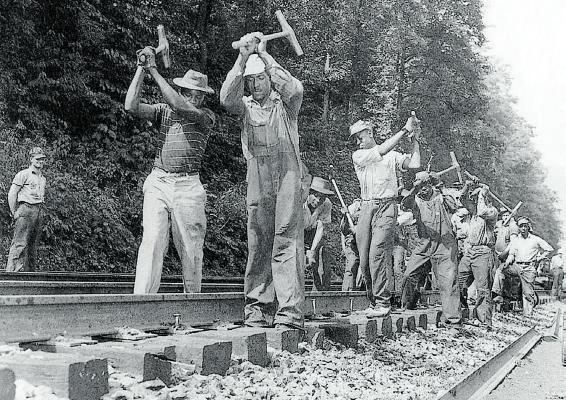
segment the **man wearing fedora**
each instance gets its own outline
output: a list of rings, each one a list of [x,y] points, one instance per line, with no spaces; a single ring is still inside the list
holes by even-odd
[[[178,90],[173,89],[157,70],[155,62],[155,50],[148,46],[138,53],[138,68],[128,90],[125,101],[125,109],[137,116],[154,122],[159,130],[159,145],[152,170],[143,185],[144,198],[143,211],[143,236],[138,255],[134,290],[135,294],[156,293],[160,285],[164,254],[168,248],[170,230],[181,261],[185,292],[201,292],[203,248],[206,226],[205,206],[206,194],[198,176],[210,133],[216,119],[212,111],[202,106],[206,94],[213,94],[214,90],[209,87],[206,75],[190,70],[181,78],[172,79]],[[145,73],[150,74],[161,90],[165,103],[147,104],[139,102]]]
[[[310,192],[303,206],[304,218],[304,241],[306,262],[306,266],[312,269],[314,285],[314,289],[320,291],[326,291],[330,290],[331,282],[331,268],[325,243],[325,226],[331,223],[331,217],[332,203],[328,197],[334,193],[328,180],[314,176],[310,188]]]
[[[245,323],[250,326],[303,327],[304,321],[301,305],[304,300],[304,260],[302,198],[302,170],[299,150],[298,117],[303,97],[303,85],[279,64],[265,50],[265,44],[260,33],[250,33],[241,38],[248,44],[240,48],[239,56],[222,86],[219,99],[228,112],[240,116],[243,120],[241,138],[243,154],[247,162],[248,257],[245,275]],[[245,88],[250,95],[245,95]]]
[[[523,313],[530,316],[537,300],[533,284],[537,274],[537,262],[547,257],[554,249],[545,240],[531,233],[532,229],[530,220],[525,217],[520,217],[517,222],[520,234],[510,242],[508,256],[504,263],[500,265],[495,274],[492,290],[496,296],[494,302],[502,302],[502,291],[506,277],[512,275],[520,277],[521,283],[523,302]]]
[[[438,181],[438,177],[425,171],[416,173],[413,191],[402,200],[402,207],[412,211],[416,219],[418,234],[418,242],[408,261],[404,277],[402,289],[402,306],[411,309],[415,308],[418,297],[418,283],[422,268],[427,261],[431,261],[433,273],[439,286],[442,306],[442,316],[445,324],[460,324],[461,320],[459,305],[459,298],[457,264],[458,246],[451,226],[451,214],[456,211],[458,205],[456,199],[444,192],[433,187]]]
[[[45,193],[46,179],[42,172],[44,167],[46,156],[41,147],[34,147],[29,151],[30,161],[30,166],[16,174],[8,193],[8,202],[10,213],[14,219],[14,234],[8,256],[6,272],[35,272],[37,247],[41,234],[44,212],[43,208]]]
[[[419,122],[413,115],[399,132],[378,145],[373,135],[373,125],[367,121],[359,120],[349,128],[349,139],[355,139],[358,148],[352,155],[355,171],[360,184],[362,204],[358,223],[356,227],[356,238],[360,259],[360,267],[363,272],[367,295],[371,305],[366,312],[371,317],[384,317],[391,311],[391,294],[387,286],[388,263],[392,262],[393,237],[397,216],[397,199],[399,191],[397,172],[420,168],[420,151],[418,139],[420,133]],[[392,150],[407,133],[412,133],[412,154],[402,154]]]

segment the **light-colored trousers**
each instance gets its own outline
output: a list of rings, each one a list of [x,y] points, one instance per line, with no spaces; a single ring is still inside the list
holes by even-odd
[[[203,247],[206,228],[206,219],[205,212],[206,194],[198,175],[184,176],[177,174],[171,174],[154,168],[145,181],[143,189],[144,194],[143,213],[143,236],[138,254],[134,292],[136,294],[156,293],[160,285],[164,256],[167,251],[169,242],[169,231],[171,230],[173,240],[181,261],[184,289],[188,293],[201,291],[203,254]]]
[[[302,305],[305,296],[304,283],[304,240],[301,177],[295,153],[287,152],[254,157],[247,162],[248,257],[245,275],[244,287],[246,299],[245,314],[246,323],[255,325],[277,323],[300,326],[304,324]]]
[[[494,253],[492,247],[480,245],[481,246],[472,246],[466,249],[458,267],[458,277],[462,302],[462,305],[467,305],[467,297],[468,289],[473,281],[476,281],[477,292],[477,296],[475,304],[469,316],[476,316],[479,321],[489,326],[493,325],[492,324],[493,302],[491,296],[491,288],[492,284],[491,271],[493,267],[494,259]]]

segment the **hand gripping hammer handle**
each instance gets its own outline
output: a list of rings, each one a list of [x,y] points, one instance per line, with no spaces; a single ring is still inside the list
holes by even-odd
[[[333,176],[334,167],[330,164],[331,173],[329,177],[331,182],[332,182],[334,189],[344,210],[345,210],[345,214],[349,224],[352,233],[355,233],[355,225],[346,205],[340,192],[338,188],[335,180]]]

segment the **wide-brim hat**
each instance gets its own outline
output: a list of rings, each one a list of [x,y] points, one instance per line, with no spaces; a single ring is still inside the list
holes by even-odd
[[[363,131],[367,129],[372,129],[374,125],[371,122],[362,120],[359,120],[353,124],[349,127],[349,134],[348,138],[350,139],[350,138],[358,133]]]
[[[38,146],[34,147],[29,151],[29,153],[30,157],[41,158],[46,158],[46,155],[41,147],[36,147]]]
[[[334,192],[329,181],[320,177],[319,177],[314,176],[311,183],[310,189],[326,195],[332,195],[335,193]]]
[[[173,83],[178,86],[188,89],[193,89],[205,92],[206,93],[213,94],[216,92],[208,86],[208,80],[207,75],[201,73],[193,70],[188,70],[185,75],[181,78],[174,78]]]
[[[517,222],[517,226],[520,226],[524,224],[526,224],[530,227],[529,228],[533,227],[531,225],[531,221],[526,217],[520,217]]]

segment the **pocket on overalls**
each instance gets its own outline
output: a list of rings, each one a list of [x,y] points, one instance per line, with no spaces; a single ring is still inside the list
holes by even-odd
[[[252,134],[251,142],[252,146],[271,146],[276,145],[278,141],[276,133],[268,126],[267,120],[265,121],[250,121],[249,123],[251,128]]]

